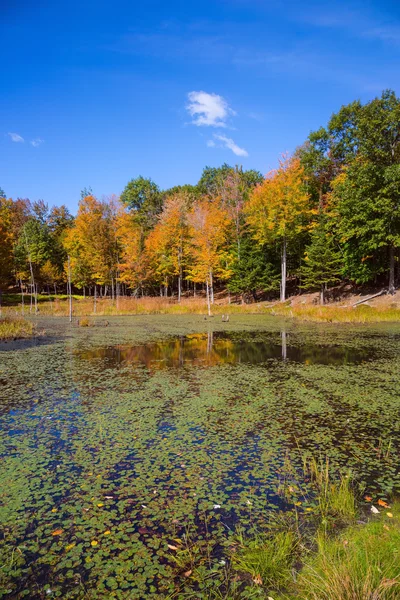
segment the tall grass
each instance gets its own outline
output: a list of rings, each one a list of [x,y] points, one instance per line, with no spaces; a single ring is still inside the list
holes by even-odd
[[[354,308],[350,306],[325,306],[303,305],[290,306],[289,304],[277,304],[271,310],[272,314],[294,318],[304,321],[332,323],[363,323],[386,322],[394,322],[400,320],[400,308],[394,307],[374,307],[367,305],[360,305]]]
[[[298,541],[295,535],[292,531],[282,531],[270,536],[266,535],[258,535],[252,539],[241,538],[238,551],[232,555],[232,564],[234,569],[251,575],[253,582],[257,585],[262,585],[268,588],[282,589],[290,583],[292,578],[292,570],[296,555],[296,550]]]
[[[400,525],[398,516],[390,518],[383,514],[379,521],[372,521],[365,525],[358,525],[347,528],[338,538],[320,537],[318,551],[307,559],[298,579],[296,598],[307,600],[398,600],[400,596]],[[396,505],[393,509],[393,513],[398,513],[400,506]]]
[[[35,324],[25,319],[19,318],[12,318],[6,317],[1,319],[0,320],[0,340],[6,340],[24,338],[28,338],[34,335],[36,331]]]
[[[120,297],[117,301],[106,298],[97,299],[96,305],[93,298],[73,297],[73,315],[78,317],[95,315],[100,316],[162,314],[207,314],[207,305],[205,299],[201,297],[182,298],[179,304],[176,298],[152,297],[146,296],[142,298],[128,297]],[[265,306],[259,303],[241,305],[218,302],[212,305],[212,314],[253,313],[267,312]],[[39,316],[68,316],[69,307],[67,297],[61,298],[39,300]],[[23,314],[28,315],[31,309],[27,304],[23,309],[21,305],[4,308],[8,315]]]

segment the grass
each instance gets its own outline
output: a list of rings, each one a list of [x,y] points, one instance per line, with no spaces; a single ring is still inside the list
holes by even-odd
[[[317,553],[309,557],[299,575],[297,586],[298,590],[295,598],[307,600],[397,600],[400,596],[400,503],[391,508],[392,519],[385,513],[376,521],[372,520],[365,525],[356,525],[348,528],[338,537],[332,539],[321,536]]]
[[[293,318],[303,321],[330,323],[367,323],[400,321],[400,309],[395,306],[375,307],[367,305],[360,305],[354,308],[346,306],[334,305],[317,306],[313,305],[300,305],[292,306],[289,302],[283,303],[259,302],[248,304],[228,303],[225,297],[217,300],[212,307],[212,313],[216,315],[227,314],[269,314]],[[105,316],[121,315],[170,314],[207,314],[206,298],[200,295],[196,297],[183,297],[179,304],[176,297],[156,297],[146,296],[141,298],[129,297],[120,297],[118,301],[107,298],[98,298],[95,305],[93,297],[85,297],[74,295],[73,300],[73,314],[78,317],[94,315]],[[67,316],[69,312],[68,296],[38,295],[38,308],[40,316]],[[30,314],[29,297],[25,298],[25,304],[22,308],[20,295],[14,294],[4,295],[4,301],[6,314]],[[32,311],[34,315],[34,306]]]
[[[367,305],[360,305],[356,307],[338,306],[329,305],[325,306],[303,305],[291,306],[287,303],[283,304],[277,304],[271,311],[272,314],[293,318],[304,321],[331,323],[367,323],[400,321],[400,308],[394,307],[374,307]]]
[[[236,553],[232,555],[232,565],[235,570],[247,573],[251,576],[253,583],[276,589],[281,589],[288,585],[292,577],[292,570],[296,556],[296,550],[298,541],[295,535],[292,531],[281,531],[272,536],[264,535],[259,535],[250,540],[246,540],[243,536],[240,536],[239,542],[239,549]]]
[[[330,470],[329,460],[320,461],[313,458],[305,461],[303,467],[305,474],[310,476],[317,488],[318,511],[322,521],[322,525],[326,528],[329,524],[329,519],[334,519],[342,523],[352,523],[355,519],[357,515],[357,507],[356,500],[352,486],[352,480],[351,473],[345,474],[333,479]]]
[[[0,320],[0,340],[8,340],[13,339],[28,338],[33,336],[36,332],[36,328],[35,324],[25,319],[21,318],[11,318],[7,317]]]

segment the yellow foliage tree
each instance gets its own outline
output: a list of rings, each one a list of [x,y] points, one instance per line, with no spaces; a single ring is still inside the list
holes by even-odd
[[[150,262],[153,267],[153,271],[167,289],[169,277],[176,277],[178,281],[178,303],[181,299],[181,295],[183,274],[187,252],[189,233],[188,228],[188,214],[190,199],[188,195],[184,192],[179,192],[172,195],[167,198],[162,212],[155,227],[150,233],[145,243]]]
[[[188,270],[189,278],[196,282],[205,282],[207,295],[208,312],[211,312],[210,304],[214,303],[214,289],[213,282],[215,276],[225,279],[229,278],[230,272],[228,266],[227,243],[229,227],[231,222],[227,212],[222,208],[218,199],[211,200],[207,198],[202,198],[196,202],[189,214],[189,225],[191,265]]]
[[[281,301],[286,301],[287,254],[287,245],[302,231],[310,225],[310,218],[315,212],[310,205],[310,197],[305,188],[306,175],[299,159],[284,156],[280,161],[278,169],[268,173],[264,181],[254,189],[245,207],[245,212],[254,237],[261,245],[277,241],[281,243]]]

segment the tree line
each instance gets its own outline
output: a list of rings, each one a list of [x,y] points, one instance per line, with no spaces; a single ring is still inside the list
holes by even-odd
[[[65,205],[50,208],[42,201],[31,202],[26,199],[9,200],[0,189],[0,285],[3,291],[17,285],[22,289],[54,291],[65,288],[68,281],[84,294],[109,294],[112,298],[125,294],[176,295],[179,302],[183,293],[195,295],[200,288],[205,291],[209,305],[213,304],[216,285],[244,298],[258,298],[260,294],[279,295],[283,302],[289,291],[319,290],[322,304],[328,287],[345,280],[361,284],[385,284],[392,294],[399,279],[400,219],[400,101],[392,90],[365,104],[357,101],[343,107],[331,117],[327,125],[311,133],[306,141],[291,156],[283,155],[277,168],[263,177],[261,173],[225,164],[218,168],[206,167],[197,185],[183,185],[162,191],[152,179],[138,177],[128,182],[120,197],[96,198],[90,188],[82,191],[77,214],[72,216]]]

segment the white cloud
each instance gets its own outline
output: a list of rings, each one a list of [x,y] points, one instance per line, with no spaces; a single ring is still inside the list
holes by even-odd
[[[44,141],[44,140],[40,138],[36,138],[30,142],[32,146],[37,147],[39,147]]]
[[[9,132],[8,134],[12,141],[18,143],[22,143],[24,142],[24,138],[17,133],[15,133]]]
[[[235,155],[240,156],[246,157],[248,156],[248,152],[243,148],[239,147],[232,139],[225,136],[226,135],[214,134],[214,138],[222,142],[223,146],[231,150]]]
[[[229,106],[225,99],[221,96],[213,93],[209,93],[202,91],[193,91],[188,94],[189,103],[186,108],[192,118],[192,124],[199,126],[226,127],[228,116],[237,114]]]
[[[216,145],[214,141],[210,139],[210,140],[207,141],[207,146],[210,147],[215,147]]]

